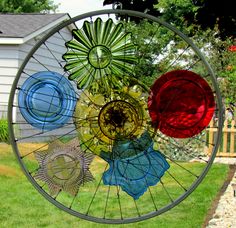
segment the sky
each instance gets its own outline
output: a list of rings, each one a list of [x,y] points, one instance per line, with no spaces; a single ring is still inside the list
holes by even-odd
[[[59,13],[69,13],[71,17],[72,17],[85,13],[92,11],[111,8],[111,5],[104,7],[103,6],[103,0],[53,0],[55,4],[60,4],[60,5],[57,11]]]

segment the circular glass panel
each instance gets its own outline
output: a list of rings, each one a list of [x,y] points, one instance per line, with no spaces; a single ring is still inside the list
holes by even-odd
[[[131,137],[133,132],[135,132],[141,121],[139,116],[134,106],[131,104],[125,101],[120,100],[116,100],[108,103],[102,108],[99,114],[99,118],[98,119],[101,130],[108,138],[113,139],[122,139]]]
[[[18,101],[20,111],[25,120],[30,124],[35,127],[42,130],[51,130],[62,127],[66,123],[67,123],[72,116],[76,103],[76,97],[74,89],[68,80],[64,76],[59,74],[55,72],[47,71],[39,72],[32,75],[24,82],[19,92]]]
[[[93,47],[89,53],[89,63],[94,67],[99,69],[100,68],[102,69],[108,66],[110,63],[112,59],[111,51],[106,47],[101,45],[100,45]]]
[[[155,82],[151,88],[148,104],[149,104],[149,112],[154,126],[163,133],[171,137],[178,138],[188,138],[198,134],[207,127],[211,120],[215,110],[215,105],[213,92],[207,82],[197,74],[193,72],[185,70],[174,70],[163,75],[158,79]]]

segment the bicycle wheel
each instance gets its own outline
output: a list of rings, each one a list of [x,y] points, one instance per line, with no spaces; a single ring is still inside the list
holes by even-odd
[[[198,48],[194,45],[192,41],[174,27],[150,15],[139,12],[124,10],[102,10],[81,15],[64,22],[51,30],[32,48],[19,69],[10,94],[8,115],[10,135],[14,152],[25,174],[34,187],[49,201],[61,209],[75,216],[99,223],[131,223],[154,217],[171,209],[192,193],[204,178],[213,162],[221,137],[223,114],[221,97],[213,71]],[[214,126],[214,139],[210,139],[208,132]],[[55,42],[59,43],[60,48],[55,48]],[[42,53],[47,54],[47,59],[42,57]],[[206,150],[210,151],[210,155],[206,155]],[[190,163],[192,159],[199,162]],[[211,124],[213,116],[215,121]]]

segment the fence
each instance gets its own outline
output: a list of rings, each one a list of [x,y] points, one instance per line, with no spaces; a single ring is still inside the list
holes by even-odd
[[[234,120],[229,122],[229,121],[226,120],[224,123],[223,132],[221,142],[216,156],[219,157],[236,157],[236,123]],[[214,136],[217,131],[217,129],[214,125],[213,121],[212,121],[208,130],[208,141],[210,146],[209,146],[208,150],[208,154],[210,154],[212,150],[212,144],[214,144]]]

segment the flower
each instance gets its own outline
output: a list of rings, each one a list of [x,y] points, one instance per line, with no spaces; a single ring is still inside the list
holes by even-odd
[[[132,74],[134,65],[136,63],[135,52],[136,51],[135,46],[132,42],[130,32],[126,32],[122,23],[114,24],[111,18],[104,22],[100,18],[97,18],[95,22],[91,22],[85,21],[81,29],[72,30],[73,39],[66,43],[67,51],[63,56],[63,58],[66,62],[64,69],[69,72],[69,80],[76,80],[78,88],[87,88],[94,79],[99,79],[106,75],[110,75],[113,77],[114,83],[119,82],[121,76],[125,74]]]
[[[46,151],[38,152],[35,155],[36,159],[39,163],[40,167],[38,171],[35,176],[35,178],[44,182],[48,184],[50,195],[56,195],[62,190],[67,192],[74,196],[78,193],[79,187],[85,183],[93,180],[94,179],[92,175],[89,170],[89,166],[94,156],[90,153],[83,153],[80,149],[78,140],[74,139],[68,143],[64,144],[58,141],[54,142],[50,145]]]
[[[236,52],[236,45],[233,45],[229,47],[228,50],[232,52]]]

